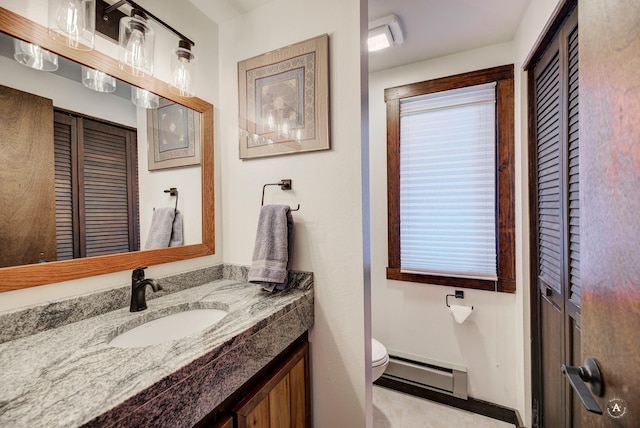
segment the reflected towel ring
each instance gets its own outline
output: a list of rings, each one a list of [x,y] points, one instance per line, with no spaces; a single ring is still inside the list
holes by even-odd
[[[176,198],[174,212],[174,214],[177,213],[177,209],[179,193],[177,189],[178,188],[173,187],[167,190],[164,190],[164,193],[169,193],[171,197],[172,196],[175,196]]]
[[[276,183],[268,183],[263,185],[262,194],[261,206],[264,206],[264,198],[265,190],[267,186],[280,186],[281,190],[291,190],[292,186],[292,180],[290,179],[282,179],[280,182]],[[295,209],[291,208],[290,207],[290,211],[297,211],[301,208],[299,203]]]

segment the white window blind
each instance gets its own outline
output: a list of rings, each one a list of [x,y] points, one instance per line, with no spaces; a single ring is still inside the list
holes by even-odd
[[[496,141],[495,83],[491,83],[402,99],[400,105],[400,253],[402,272],[497,280],[496,229]]]

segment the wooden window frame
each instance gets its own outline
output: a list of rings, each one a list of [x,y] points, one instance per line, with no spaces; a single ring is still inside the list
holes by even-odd
[[[514,154],[514,66],[511,64],[385,89],[385,98],[387,113],[388,247],[387,279],[504,292],[515,293],[516,288],[515,273],[515,179]],[[498,281],[411,273],[402,273],[400,265],[400,100],[405,98],[482,84],[496,82],[496,193],[497,261]]]

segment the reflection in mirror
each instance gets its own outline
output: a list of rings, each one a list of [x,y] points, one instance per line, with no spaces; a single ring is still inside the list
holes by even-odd
[[[185,195],[200,195],[200,188],[190,184],[200,182],[200,139],[200,114],[171,101],[64,58],[56,58],[57,69],[49,72],[27,69],[14,59],[15,46],[24,46],[24,42],[0,33],[0,108],[7,113],[0,116],[0,138],[14,148],[0,153],[0,164],[14,166],[2,173],[5,190],[14,195],[27,183],[38,183],[38,191],[26,193],[2,206],[3,220],[0,229],[3,242],[8,244],[0,257],[0,267],[65,260],[181,245],[201,243],[201,210],[184,207]],[[42,117],[43,122],[53,121],[53,131],[42,132],[37,158],[28,156],[33,150],[33,137],[19,125],[34,124],[33,117]],[[183,201],[165,194],[161,183],[183,190]],[[43,227],[32,227],[36,219]],[[175,166],[184,166],[179,170],[166,169]],[[56,203],[49,207],[51,196]],[[183,180],[186,175],[191,178],[188,183]],[[140,199],[150,202],[140,205]]]
[[[114,60],[97,52],[81,52],[59,47],[46,36],[47,29],[0,7],[0,34],[0,136],[3,146],[0,156],[0,178],[5,186],[0,195],[0,237],[4,245],[0,259],[0,291],[4,291],[160,263],[213,254],[213,110],[211,105],[199,99],[173,95],[166,84],[153,78],[138,78],[124,75]],[[57,61],[57,71],[46,72],[23,66],[14,59],[14,41],[10,35],[20,37],[21,53],[46,52],[47,63]],[[27,47],[27,41],[43,48]]]

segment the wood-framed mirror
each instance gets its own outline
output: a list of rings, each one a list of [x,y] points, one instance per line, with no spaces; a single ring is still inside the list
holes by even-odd
[[[98,51],[79,51],[60,44],[50,37],[47,28],[11,11],[0,7],[0,32],[21,40],[32,43],[78,63],[101,71],[131,85],[141,88],[200,113],[201,123],[201,177],[202,237],[201,242],[174,247],[138,251],[60,261],[49,261],[45,263],[27,264],[0,268],[0,292],[7,291],[133,269],[139,266],[148,266],[210,255],[214,254],[214,190],[213,105],[201,99],[182,97],[171,92],[167,83],[155,78],[133,76],[120,69],[117,60]]]

